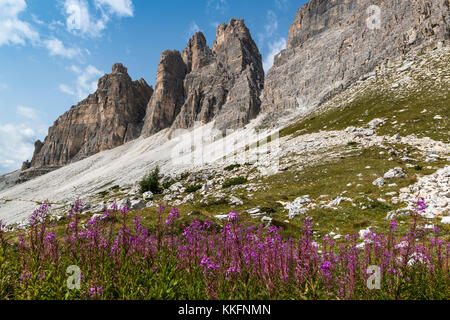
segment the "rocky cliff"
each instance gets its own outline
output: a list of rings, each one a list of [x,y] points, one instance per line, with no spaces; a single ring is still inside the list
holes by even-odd
[[[432,48],[450,40],[450,32],[449,0],[397,0],[393,1],[375,0],[312,0],[299,9],[294,22],[290,28],[287,48],[275,57],[274,65],[266,76],[265,87],[261,98],[263,111],[271,111],[272,118],[287,109],[300,108],[307,111],[323,102],[332,96],[342,91],[368,73],[379,70],[392,63],[413,48]]]
[[[307,112],[364,78],[394,64],[408,51],[434,48],[450,42],[449,0],[412,0],[408,1],[358,0],[312,0],[298,10],[295,20],[290,29],[287,47],[275,57],[274,65],[265,77],[260,53],[243,20],[233,19],[227,24],[221,24],[217,29],[215,41],[211,49],[201,31],[192,36],[183,52],[165,50],[161,55],[157,73],[155,91],[142,80],[133,82],[122,64],[114,64],[112,73],[101,78],[96,92],[60,117],[51,128],[44,142],[37,141],[32,163],[24,163],[22,176],[26,179],[38,168],[43,172],[115,147],[141,136],[148,137],[164,129],[184,129],[214,121],[218,129],[232,129],[244,126],[262,111],[266,113],[266,123],[272,124],[288,110],[300,110]]]
[[[180,53],[176,51],[162,53],[156,81],[155,93],[147,108],[147,115],[142,134],[148,136],[164,128],[171,128],[175,129],[192,127],[197,123],[203,124],[216,120],[216,126],[221,129],[241,127],[246,124],[259,113],[260,103],[259,96],[263,88],[264,74],[261,55],[249,32],[243,20],[231,19],[230,23],[219,25],[216,34],[217,38],[211,50],[207,44],[204,35],[200,32],[196,33],[189,41],[187,47]],[[171,68],[176,65],[176,71]],[[168,62],[168,55],[172,61]]]
[[[112,73],[104,76],[99,80],[97,91],[62,115],[49,130],[48,135],[44,142],[36,142],[34,155],[30,165],[33,168],[60,166],[88,157],[99,152],[117,147],[140,136],[147,104],[154,90],[142,79],[133,82],[123,64],[115,64],[112,68]]]

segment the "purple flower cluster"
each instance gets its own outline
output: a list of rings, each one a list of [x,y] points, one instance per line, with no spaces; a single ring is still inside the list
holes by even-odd
[[[320,289],[339,299],[348,299],[375,294],[366,287],[368,266],[380,266],[382,277],[382,285],[388,297],[399,298],[409,282],[417,280],[435,282],[442,274],[448,282],[448,263],[450,244],[439,238],[439,230],[435,229],[429,239],[418,237],[425,231],[418,226],[416,215],[408,233],[399,235],[396,221],[391,221],[388,234],[365,233],[364,244],[358,243],[358,235],[348,235],[339,243],[325,235],[320,244],[314,240],[311,220],[306,218],[301,235],[296,238],[284,238],[277,227],[253,226],[239,222],[239,213],[233,211],[229,213],[227,222],[221,227],[210,221],[202,222],[194,221],[187,226],[173,223],[181,216],[176,208],[166,214],[164,206],[158,209],[158,223],[156,230],[145,227],[141,217],[128,218],[129,208],[112,208],[104,214],[118,219],[104,219],[99,217],[89,220],[83,227],[80,223],[81,202],[77,201],[67,216],[66,234],[63,241],[57,238],[54,231],[47,230],[51,227],[47,216],[50,205],[45,204],[33,214],[31,226],[27,233],[19,236],[17,251],[21,267],[17,277],[28,286],[32,284],[33,274],[40,281],[51,281],[44,276],[61,269],[61,265],[78,265],[85,275],[83,279],[84,287],[80,294],[83,298],[124,298],[121,294],[128,291],[140,294],[148,291],[151,286],[148,281],[158,281],[162,275],[173,277],[179,275],[183,282],[193,281],[191,286],[202,289],[207,298],[229,297],[249,298],[238,294],[251,292],[261,292],[261,297],[279,298],[288,293],[300,299]],[[0,238],[4,232],[0,223]],[[182,232],[176,232],[181,225]]]

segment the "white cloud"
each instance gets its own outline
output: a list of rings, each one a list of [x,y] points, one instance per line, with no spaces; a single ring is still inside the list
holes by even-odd
[[[63,22],[59,21],[53,21],[48,25],[49,29],[54,31],[58,29],[59,28],[64,28],[65,24]]]
[[[275,4],[277,8],[278,9],[284,11],[285,11],[289,8],[290,2],[289,0],[275,0]]]
[[[45,22],[39,19],[38,16],[34,15],[36,14],[31,14],[32,19],[34,23],[41,25],[44,25],[45,23]]]
[[[0,0],[0,46],[5,45],[17,44],[22,45],[28,40],[32,42],[35,42],[39,40],[39,33],[32,28],[29,24],[19,19],[19,14],[26,9],[26,4],[24,0]]]
[[[84,99],[91,93],[97,90],[98,78],[104,74],[104,73],[93,66],[89,65],[83,70],[73,65],[71,66],[71,70],[78,75],[75,83],[73,88],[65,84],[59,84],[59,90],[70,95],[75,95],[80,100]]]
[[[274,62],[274,58],[278,53],[286,48],[286,46],[287,42],[285,38],[281,38],[278,40],[274,41],[269,44],[269,52],[268,54],[264,60],[263,65],[265,72],[268,72],[271,67],[272,67]]]
[[[62,42],[58,39],[54,38],[49,40],[44,41],[44,44],[48,50],[51,56],[59,56],[71,59],[79,55],[81,51],[77,48],[66,48]]]
[[[278,19],[276,15],[272,10],[268,10],[267,15],[268,22],[266,24],[264,28],[265,28],[266,34],[268,36],[272,36],[278,29]]]
[[[68,31],[74,34],[85,35],[92,37],[96,37],[100,36],[102,31],[106,29],[107,23],[111,20],[111,16],[115,15],[119,17],[133,17],[134,13],[134,8],[131,0],[94,0],[95,10],[91,11],[87,0],[64,0],[64,12],[66,16],[66,26]]]
[[[194,21],[190,23],[188,28],[185,30],[184,34],[184,38],[187,42],[196,32],[198,32],[201,30],[197,23]]]
[[[276,33],[278,29],[278,20],[277,16],[274,11],[268,9],[267,14],[267,20],[265,25],[264,26],[264,33],[259,33],[258,36],[259,43],[260,47],[263,47],[266,39],[273,37]]]
[[[68,86],[64,84],[60,84],[59,86],[59,90],[64,93],[71,95],[75,95],[75,91],[73,90]]]
[[[24,122],[25,123],[0,125],[0,173],[7,173],[19,169],[21,166],[23,161],[27,160],[31,160],[34,150],[34,143],[37,139],[42,138],[45,134],[46,127],[42,123],[38,124],[35,122],[32,124]]]
[[[92,37],[99,36],[101,32],[106,28],[106,23],[109,19],[105,14],[101,18],[97,19],[90,14],[89,10],[89,6],[86,0],[65,0],[64,7],[66,16],[66,26],[68,31],[77,34],[82,34],[92,36]]]
[[[28,119],[32,120],[36,120],[39,119],[38,115],[36,110],[32,108],[24,106],[18,106],[16,109],[16,113],[21,116]]]
[[[210,10],[218,11],[222,13],[226,11],[228,8],[228,4],[227,0],[208,0],[207,5],[207,9]]]
[[[215,21],[216,22],[211,22],[210,25],[212,27],[215,29],[217,29],[220,24],[219,22]]]
[[[118,16],[127,17],[132,17],[134,14],[134,8],[131,0],[95,0],[95,2],[96,6],[100,8],[106,6],[112,14],[117,14]]]

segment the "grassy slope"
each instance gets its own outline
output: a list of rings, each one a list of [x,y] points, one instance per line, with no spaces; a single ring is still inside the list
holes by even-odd
[[[398,88],[392,88],[393,80],[390,73],[378,77],[365,85],[357,86],[330,101],[312,115],[282,130],[281,137],[292,134],[297,135],[321,131],[325,126],[327,130],[342,130],[350,126],[361,126],[376,118],[389,118],[388,122],[379,129],[378,134],[383,135],[393,135],[398,133],[403,136],[415,134],[419,137],[428,137],[448,143],[450,142],[450,123],[449,119],[450,105],[450,55],[446,54],[437,61],[430,58],[425,58],[420,62],[424,64],[419,71],[414,69],[406,71],[404,75],[410,79],[410,85],[400,83]],[[434,120],[435,115],[441,115],[443,120]],[[396,120],[398,124],[391,124]],[[422,113],[425,108],[428,112]]]

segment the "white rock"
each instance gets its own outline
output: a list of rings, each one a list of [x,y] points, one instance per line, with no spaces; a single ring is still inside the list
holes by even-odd
[[[150,191],[146,192],[142,195],[143,200],[149,200],[153,199],[153,193]]]
[[[251,215],[256,214],[260,212],[260,209],[258,208],[253,208],[255,209],[250,209],[246,211],[247,213]]]
[[[213,217],[217,218],[215,219],[222,220],[226,220],[228,219],[228,215],[217,215]]]
[[[373,182],[372,184],[376,186],[380,187],[384,186],[386,182],[385,179],[380,177],[381,178],[379,178],[374,181]]]
[[[229,200],[229,204],[235,206],[239,206],[243,205],[243,201],[238,198],[234,196],[230,196]]]
[[[132,203],[131,204],[130,209],[136,210],[140,210],[146,208],[146,204],[141,200],[134,200],[130,202]]]
[[[271,223],[273,219],[274,218],[264,216],[263,218],[262,216],[261,222],[264,222],[262,223],[266,222]]]
[[[385,119],[376,118],[372,120],[367,124],[373,129],[374,129],[380,125],[385,123],[386,119]]]
[[[442,217],[441,222],[441,223],[446,224],[450,224],[450,216],[446,216],[448,217]]]
[[[181,188],[183,188],[182,184],[180,182],[176,182],[178,183],[175,183],[169,187],[169,191],[174,192],[179,192]]]
[[[119,210],[126,206],[129,207],[131,206],[131,202],[130,202],[129,198],[125,198],[117,202],[118,208]]]
[[[347,201],[351,202],[352,200],[351,198],[345,197],[337,197],[337,198],[330,202],[329,205],[329,206],[333,207],[337,207],[343,202]]]
[[[384,176],[385,179],[400,178],[406,178],[407,176],[403,168],[399,167],[395,167],[395,168],[388,171]]]
[[[360,239],[365,239],[365,236],[371,233],[370,227],[366,228],[368,229],[363,229],[358,232]]]
[[[146,208],[150,208],[157,207],[157,205],[152,201],[151,201],[146,204]]]

